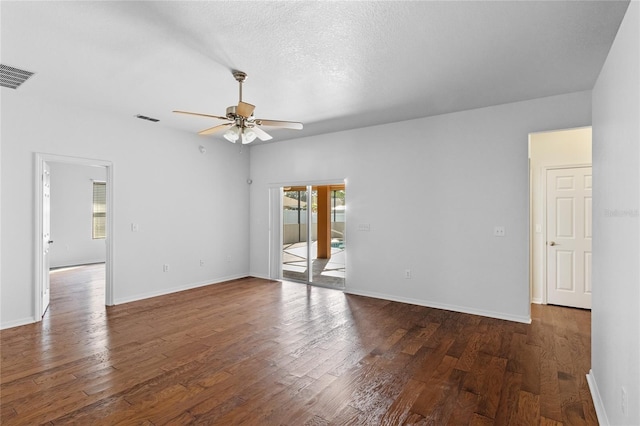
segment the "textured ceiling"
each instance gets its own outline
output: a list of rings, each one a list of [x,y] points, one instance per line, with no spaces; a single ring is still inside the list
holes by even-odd
[[[140,114],[160,119],[158,125],[194,132],[218,123],[214,120],[171,114],[173,108],[222,115],[226,107],[237,103],[237,84],[229,71],[236,68],[249,74],[244,87],[244,100],[257,105],[255,116],[262,118],[301,121],[306,125],[304,131],[267,129],[274,137],[274,141],[590,89],[594,84],[629,2],[625,1],[397,2],[214,2],[193,1],[49,2],[1,1],[1,63],[36,72],[18,91],[33,96],[40,96],[104,113],[130,117]]]

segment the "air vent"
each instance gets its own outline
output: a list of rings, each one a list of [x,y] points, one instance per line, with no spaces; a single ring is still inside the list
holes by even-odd
[[[0,86],[9,88],[16,89],[35,73],[2,64],[0,64]]]
[[[139,115],[136,115],[137,118],[150,121],[153,122],[158,122],[159,120],[160,119],[153,118],[146,116],[138,114]]]

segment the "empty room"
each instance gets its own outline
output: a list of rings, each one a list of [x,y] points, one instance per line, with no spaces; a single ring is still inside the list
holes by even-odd
[[[452,425],[639,425],[640,409],[640,1],[557,1],[360,1],[356,2],[220,1],[1,1],[0,8],[0,420],[3,425],[61,424]]]

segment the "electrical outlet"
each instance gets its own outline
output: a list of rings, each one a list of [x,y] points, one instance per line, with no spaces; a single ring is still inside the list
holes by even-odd
[[[411,269],[405,269],[404,274],[404,278],[407,279],[411,279],[412,275],[411,274]]]
[[[621,386],[621,409],[624,416],[628,415],[627,414],[627,409],[628,401],[627,392],[625,388]]]
[[[169,268],[170,269],[168,264],[164,264],[163,267],[163,272],[169,272]]]
[[[503,226],[495,226],[494,229],[494,236],[499,237],[504,237],[505,235],[505,227]]]

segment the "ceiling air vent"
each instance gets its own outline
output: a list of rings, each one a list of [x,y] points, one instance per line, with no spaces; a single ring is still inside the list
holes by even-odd
[[[0,63],[0,86],[9,88],[16,89],[35,73],[31,72],[6,65]]]
[[[138,114],[139,115],[136,115],[137,118],[150,121],[153,122],[158,122],[159,120],[160,119],[153,118],[146,116]]]

